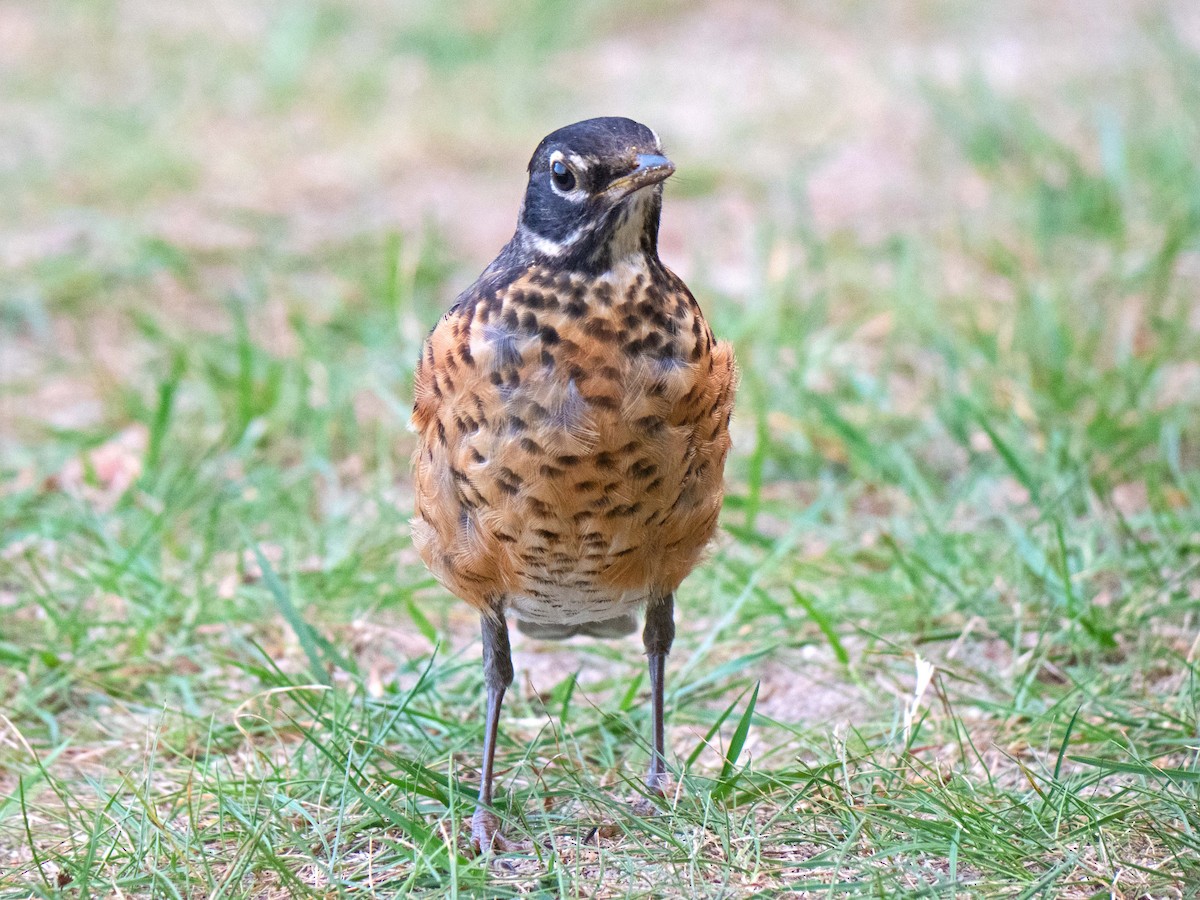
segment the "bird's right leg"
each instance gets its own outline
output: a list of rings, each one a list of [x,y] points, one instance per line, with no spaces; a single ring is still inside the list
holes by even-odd
[[[675,635],[673,593],[664,597],[651,599],[647,605],[643,639],[648,662],[651,686],[652,740],[651,760],[645,784],[648,795],[661,797],[665,795],[669,778],[666,766],[665,751],[664,700],[665,663]],[[633,802],[634,812],[647,817],[656,813],[655,805],[648,797],[644,796]]]
[[[472,821],[472,843],[477,852],[486,853],[493,849],[506,850],[510,845],[501,832],[498,818],[492,810],[494,761],[499,718],[505,693],[513,679],[510,644],[507,624],[502,606],[497,605],[492,611],[481,614],[481,625],[485,682],[487,693],[483,765],[479,795]]]
[[[668,781],[665,756],[664,723],[664,694],[665,664],[675,636],[673,593],[650,602],[647,607],[643,638],[650,673],[652,716],[652,754],[646,785],[648,792],[661,796],[665,793]]]

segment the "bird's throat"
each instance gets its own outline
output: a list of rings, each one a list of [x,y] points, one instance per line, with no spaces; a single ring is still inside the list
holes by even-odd
[[[613,263],[634,255],[656,255],[661,207],[661,188],[650,188],[638,191],[624,201],[614,212],[615,218],[609,239],[610,259]]]

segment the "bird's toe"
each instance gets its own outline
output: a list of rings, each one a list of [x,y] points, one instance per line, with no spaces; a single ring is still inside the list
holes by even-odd
[[[506,852],[514,848],[513,843],[507,839],[501,831],[499,818],[492,811],[482,808],[477,808],[472,818],[471,841],[472,850],[479,855],[487,855],[493,852]]]

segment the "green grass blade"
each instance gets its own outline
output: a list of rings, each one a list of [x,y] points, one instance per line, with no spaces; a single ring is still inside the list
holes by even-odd
[[[760,685],[756,683],[750,697],[731,738],[725,756],[721,771],[716,783],[711,792],[711,797],[716,801],[722,800],[733,791],[740,773],[736,767],[748,736],[758,696]]]

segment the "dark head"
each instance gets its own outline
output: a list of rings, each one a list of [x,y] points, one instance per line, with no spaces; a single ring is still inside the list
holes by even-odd
[[[556,130],[543,139],[529,162],[529,180],[514,242],[522,251],[576,270],[604,270],[623,257],[639,254],[656,256],[663,181],[674,172],[674,165],[663,156],[658,137],[650,128],[625,117],[605,117],[581,121]]]

